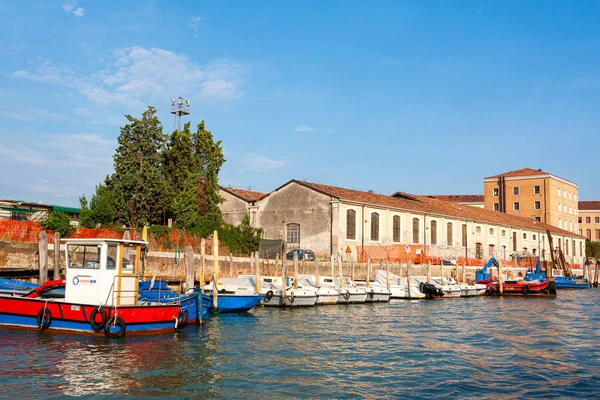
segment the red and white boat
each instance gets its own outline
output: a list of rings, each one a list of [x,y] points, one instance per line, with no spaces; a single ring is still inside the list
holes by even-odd
[[[126,334],[146,334],[172,330],[185,324],[180,302],[167,304],[161,303],[141,303],[138,299],[138,278],[142,272],[142,249],[148,244],[142,241],[107,239],[66,239],[66,278],[59,280],[50,281],[26,294],[8,293],[0,294],[0,325],[36,329],[44,331],[68,331],[95,334],[103,333],[109,337],[122,337]],[[56,295],[57,290],[64,291],[64,296]]]
[[[504,295],[556,295],[556,289],[549,286],[550,282],[548,281],[526,281],[522,279],[510,279],[503,281],[502,287]],[[486,293],[489,295],[500,295],[500,285],[497,279],[487,279],[476,282],[479,284],[486,284]]]

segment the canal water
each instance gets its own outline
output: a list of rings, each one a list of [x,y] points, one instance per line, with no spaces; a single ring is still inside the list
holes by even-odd
[[[600,290],[560,292],[558,298],[481,298],[423,301],[403,301],[372,305],[332,306],[286,310],[263,308],[241,315],[218,315],[200,327],[187,327],[184,332],[150,337],[130,337],[120,340],[0,329],[0,396],[26,398],[57,398],[73,396],[200,398],[389,398],[393,397],[444,398],[500,397],[505,398],[539,397],[600,398]]]

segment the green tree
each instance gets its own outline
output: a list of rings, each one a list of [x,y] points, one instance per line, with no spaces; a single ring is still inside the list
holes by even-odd
[[[170,202],[168,194],[167,185],[161,170],[162,159],[161,152],[165,145],[166,138],[162,131],[162,126],[156,115],[156,110],[150,106],[142,115],[141,119],[135,118],[129,115],[125,116],[129,123],[122,127],[118,140],[118,145],[114,158],[115,173],[110,179],[118,214],[122,222],[132,227],[137,227],[145,224],[161,222]]]
[[[189,122],[184,125],[183,131],[174,131],[170,136],[166,148],[162,153],[163,163],[163,169],[166,181],[168,182],[170,190],[173,196],[177,196],[186,186],[189,179],[190,172],[194,172],[193,145]]]
[[[183,181],[184,185],[181,190],[177,193],[173,199],[171,207],[177,226],[181,228],[189,228],[194,225],[199,217],[197,203],[197,193],[196,188],[197,182],[197,178],[193,173],[189,172],[187,177]]]
[[[112,190],[105,184],[102,183],[96,186],[96,191],[91,200],[90,205],[84,195],[80,199],[80,209],[79,224],[85,227],[92,228],[99,224],[103,226],[112,226],[115,222],[115,208],[116,208],[114,196]]]
[[[600,258],[600,242],[596,242],[589,239],[586,239],[586,247],[585,249],[586,257],[592,257],[597,259]]]
[[[41,223],[42,228],[51,230],[60,233],[61,237],[67,237],[74,232],[75,228],[70,224],[70,219],[65,213],[59,212],[53,212],[48,219]]]
[[[222,215],[218,206],[223,200],[219,193],[218,175],[222,166],[225,161],[221,144],[221,141],[215,142],[212,133],[206,130],[204,120],[198,126],[196,132],[192,135],[193,149],[193,156],[195,164],[195,168],[198,174],[197,195],[198,214],[209,216],[209,220],[222,221]]]

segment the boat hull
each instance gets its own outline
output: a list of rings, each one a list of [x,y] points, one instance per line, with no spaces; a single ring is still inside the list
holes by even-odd
[[[11,326],[48,331],[72,331],[93,334],[103,334],[104,325],[101,330],[93,330],[92,325],[92,313],[97,314],[100,306],[70,303],[49,299],[0,296],[0,325]],[[175,327],[175,322],[180,315],[181,306],[169,304],[167,305],[154,305],[107,307],[102,307],[106,315],[104,323],[116,315],[122,320],[125,325],[124,333],[131,334],[157,333],[163,331],[168,331],[172,332]],[[40,327],[40,316],[42,323]]]
[[[264,297],[263,295],[244,295],[228,294],[217,297],[217,308],[213,310],[213,295],[204,293],[202,296],[202,300],[203,306],[215,313],[219,314],[226,313],[242,313],[247,312],[259,304]]]

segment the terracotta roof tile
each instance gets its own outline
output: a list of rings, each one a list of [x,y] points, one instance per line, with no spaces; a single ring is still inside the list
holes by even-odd
[[[543,175],[547,175],[550,173],[545,172],[540,169],[523,168],[523,169],[516,170],[504,173],[491,176],[484,178],[485,179],[489,179],[498,178],[502,176],[507,177],[517,177],[532,176]]]
[[[226,187],[221,186],[221,189],[226,191],[248,202],[251,202],[259,200],[267,195],[267,193],[260,192],[248,190]]]
[[[578,203],[578,207],[580,211],[595,210],[600,210],[600,201],[579,201]]]
[[[425,197],[430,197],[446,201],[458,203],[463,202],[477,202],[484,203],[484,195],[475,194],[477,195],[429,195]]]
[[[437,215],[469,220],[542,231],[549,229],[552,233],[581,237],[578,235],[532,219],[459,204],[429,197],[412,195],[415,200],[411,200],[405,197],[395,197],[379,194],[348,189],[303,181],[292,180],[297,183],[316,190],[327,195],[348,201],[386,207]]]

